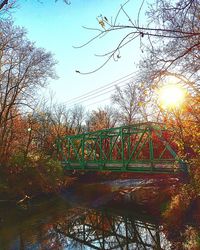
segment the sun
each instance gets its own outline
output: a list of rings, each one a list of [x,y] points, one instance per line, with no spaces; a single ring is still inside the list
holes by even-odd
[[[185,97],[185,91],[180,85],[176,84],[168,84],[170,85],[166,85],[159,89],[158,94],[158,98],[159,104],[160,104],[162,108],[169,108],[167,109],[174,108],[178,108],[183,104]]]

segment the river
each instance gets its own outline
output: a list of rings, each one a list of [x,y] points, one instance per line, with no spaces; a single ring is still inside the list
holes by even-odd
[[[139,204],[133,198],[130,194],[139,187],[143,185],[143,180],[120,180],[122,181],[105,182],[94,184],[81,184],[58,195],[38,197],[37,199],[33,199],[18,206],[11,202],[7,203],[3,202],[0,205],[0,250],[66,250],[113,249],[155,249],[153,250],[162,249],[173,249],[173,242],[169,240],[159,215],[151,205],[143,204]],[[143,197],[145,188],[142,189]],[[136,195],[135,199],[139,199]]]

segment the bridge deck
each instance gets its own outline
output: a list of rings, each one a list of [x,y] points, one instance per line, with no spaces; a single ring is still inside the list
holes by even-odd
[[[151,165],[152,164],[129,164],[129,166],[124,167],[123,165],[119,163],[117,164],[107,164],[103,165],[103,166],[96,163],[87,163],[84,165],[80,165],[80,163],[70,163],[62,162],[62,164],[66,170],[73,170],[102,171],[122,172],[148,172],[153,173],[151,172],[162,173],[176,173],[181,172],[181,169],[179,167],[175,167],[174,164],[154,164],[153,168]]]

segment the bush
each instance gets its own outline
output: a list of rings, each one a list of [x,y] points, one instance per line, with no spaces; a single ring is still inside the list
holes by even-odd
[[[3,183],[4,187],[7,187],[6,191],[8,196],[12,198],[15,197],[22,197],[26,195],[30,196],[34,196],[43,193],[47,193],[58,192],[62,189],[70,185],[73,179],[64,175],[64,172],[60,162],[47,155],[40,153],[31,154],[24,157],[23,152],[19,152],[12,156],[9,163],[6,167],[2,169],[5,183]],[[3,187],[0,186],[0,192],[3,192]]]

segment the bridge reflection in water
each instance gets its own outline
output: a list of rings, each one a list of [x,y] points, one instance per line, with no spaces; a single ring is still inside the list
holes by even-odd
[[[162,231],[162,227],[157,224],[151,222],[147,220],[143,221],[134,215],[121,215],[105,210],[91,210],[93,209],[85,210],[83,209],[80,216],[80,211],[78,211],[78,216],[74,215],[63,218],[63,222],[60,223],[54,226],[54,233],[56,233],[62,241],[66,249],[95,249],[99,250],[106,249],[154,249],[158,250],[165,249],[170,249],[170,244]]]

